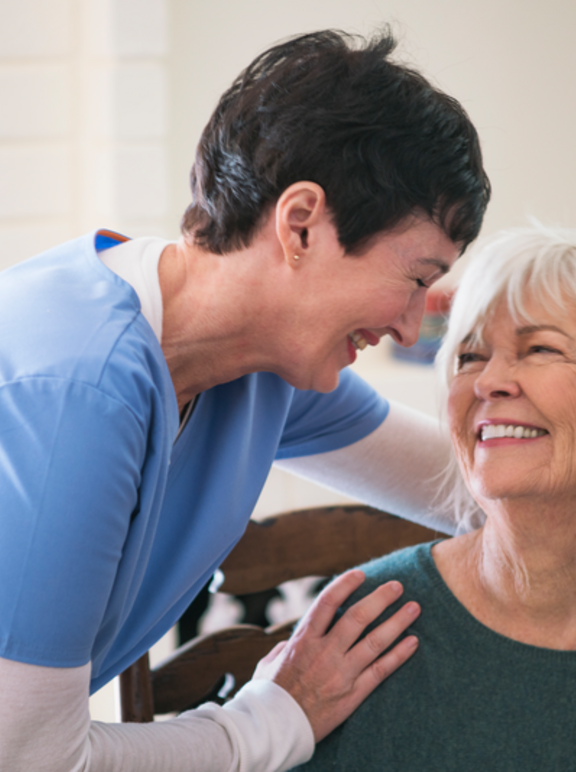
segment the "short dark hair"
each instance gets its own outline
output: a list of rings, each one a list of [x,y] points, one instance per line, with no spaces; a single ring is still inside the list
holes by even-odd
[[[419,72],[389,60],[396,43],[388,27],[368,40],[333,29],[299,36],[275,46],[258,56],[237,78],[221,98],[202,135],[191,174],[192,201],[182,220],[182,232],[207,251],[222,254],[249,245],[264,215],[287,187],[300,180],[313,181],[322,187],[342,245],[348,253],[359,252],[373,235],[394,227],[411,214],[422,211],[437,221],[454,243],[466,246],[477,236],[490,195],[490,184],[484,171],[477,132],[460,104],[430,84]]]

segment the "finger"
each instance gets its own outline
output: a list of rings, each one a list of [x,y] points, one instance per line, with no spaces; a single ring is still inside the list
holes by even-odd
[[[382,664],[382,652],[386,651],[393,643],[420,615],[421,609],[418,603],[411,601],[406,604],[387,620],[376,627],[350,649],[347,658],[348,664],[359,673],[363,671],[378,658],[380,667],[396,660],[394,656]]]
[[[380,586],[348,608],[335,625],[330,633],[335,643],[341,650],[346,651],[356,642],[366,627],[376,620],[389,606],[401,597],[403,590],[402,585],[396,581],[391,581]],[[395,639],[391,638],[390,643]]]
[[[392,649],[372,663],[357,679],[354,691],[354,709],[363,702],[370,693],[408,660],[417,651],[419,644],[418,637],[411,635],[402,640]]]
[[[346,692],[336,705],[333,700],[328,714],[324,714],[320,721],[311,721],[316,742],[320,741],[331,731],[354,712],[373,690],[409,659],[417,651],[419,643],[416,636],[408,636],[400,642],[392,649],[374,662],[355,679],[353,687]]]
[[[304,628],[313,635],[322,636],[330,626],[338,609],[348,598],[351,594],[359,588],[365,579],[365,574],[360,570],[354,569],[344,573],[328,585],[318,596],[298,626],[298,630]]]

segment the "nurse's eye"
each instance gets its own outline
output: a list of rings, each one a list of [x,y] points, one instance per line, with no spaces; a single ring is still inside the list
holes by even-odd
[[[424,288],[429,289],[437,280],[441,278],[443,274],[439,271],[435,271],[435,272],[422,278],[423,277],[419,277],[415,279],[416,283],[419,288]]]
[[[424,288],[428,289],[440,279],[444,274],[444,270],[436,269],[438,270],[427,271],[426,275],[418,277],[415,277],[415,282],[419,288]]]

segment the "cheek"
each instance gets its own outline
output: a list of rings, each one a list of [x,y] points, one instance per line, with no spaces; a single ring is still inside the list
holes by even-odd
[[[572,453],[576,442],[576,369],[568,373],[566,367],[550,368],[542,374],[546,375],[530,384],[530,388],[526,387],[526,395],[542,416],[554,437],[557,449],[560,454]]]
[[[473,453],[475,438],[472,433],[471,420],[469,413],[471,408],[471,402],[468,388],[459,379],[455,379],[452,383],[449,394],[447,406],[447,415],[450,434],[456,455],[462,465],[466,460]]]
[[[378,315],[378,325],[383,327],[391,324],[404,314],[411,304],[413,294],[412,285],[408,285],[404,282],[387,282],[385,286],[372,282],[366,288],[360,299],[360,303],[365,314],[368,306],[368,298],[371,309],[376,311]]]
[[[447,404],[447,411],[448,423],[451,435],[454,439],[459,435],[464,424],[464,419],[466,411],[466,407],[463,393],[458,381],[454,380],[450,387]]]

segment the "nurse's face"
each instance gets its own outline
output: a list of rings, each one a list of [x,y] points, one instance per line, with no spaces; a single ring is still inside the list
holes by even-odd
[[[323,256],[299,266],[305,279],[301,307],[295,316],[286,348],[282,376],[298,388],[329,392],[337,386],[341,369],[351,364],[366,345],[376,345],[384,335],[389,335],[400,345],[410,347],[417,341],[424,310],[427,289],[451,268],[460,253],[461,245],[454,244],[436,223],[426,218],[410,217],[399,226],[376,236],[362,255],[347,255],[339,243],[334,229],[332,243]]]

